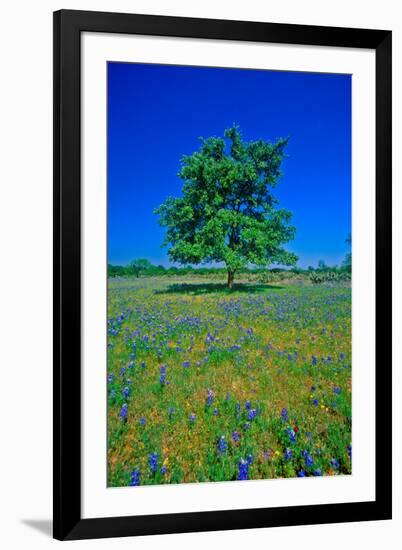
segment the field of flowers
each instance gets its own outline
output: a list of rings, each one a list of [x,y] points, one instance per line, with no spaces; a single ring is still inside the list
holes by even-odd
[[[108,486],[117,486],[351,474],[351,289],[343,285],[319,286],[282,284],[278,286],[250,284],[239,285],[232,291],[204,281],[190,283],[152,278],[109,280],[108,313]]]

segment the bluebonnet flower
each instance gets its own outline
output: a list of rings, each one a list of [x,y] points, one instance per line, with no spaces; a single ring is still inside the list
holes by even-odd
[[[146,363],[143,361],[141,364],[141,368],[144,369],[146,368]]]
[[[162,365],[160,368],[160,384],[163,385],[165,384],[166,380],[166,365]]]
[[[171,420],[173,417],[175,413],[175,408],[172,406],[170,406],[169,411],[169,419]]]
[[[292,460],[293,456],[293,453],[291,449],[290,448],[286,448],[284,452],[284,457],[285,461],[289,461]]]
[[[236,417],[239,417],[240,415],[241,407],[240,403],[236,403],[235,407],[236,413]]]
[[[126,372],[126,367],[123,366],[121,369],[120,374],[122,378],[125,374]]]
[[[227,449],[227,442],[224,436],[222,436],[219,438],[218,445],[218,449],[221,454],[225,453]]]
[[[141,477],[140,470],[137,468],[135,468],[131,473],[131,480],[129,484],[129,486],[139,486],[140,484],[140,475]]]
[[[165,475],[167,472],[167,468],[166,466],[162,466],[160,471],[162,475]]]
[[[352,459],[352,446],[350,443],[348,446],[348,454],[350,459]]]
[[[339,387],[334,387],[333,389],[333,393],[336,393],[334,394],[339,395],[341,392],[341,388]]]
[[[235,442],[238,442],[239,440],[239,435],[237,431],[235,431],[232,433],[232,437]]]
[[[111,389],[110,392],[109,397],[110,395],[110,399],[114,400],[116,396],[116,392],[115,389]]]
[[[339,469],[339,463],[337,459],[333,458],[332,458],[330,462],[330,465],[335,469]]]
[[[129,396],[130,392],[130,388],[126,386],[126,388],[125,386],[122,392],[125,399],[127,399]]]
[[[310,454],[306,453],[305,456],[305,463],[306,467],[312,467],[314,462],[313,459],[313,458]]]
[[[314,470],[313,473],[314,476],[322,476],[323,474],[322,475],[322,470],[319,468],[318,468]]]
[[[107,380],[109,384],[113,383],[114,379],[114,375],[113,374],[109,374],[107,378]]]
[[[316,388],[314,385],[310,387],[312,388],[310,390],[312,393],[315,392]]]
[[[210,389],[208,389],[207,392],[207,397],[206,402],[207,406],[211,406],[214,398],[214,392]]]
[[[129,365],[128,365],[131,370],[134,366],[134,362],[132,361],[130,361]]]
[[[287,428],[286,431],[288,435],[289,439],[289,442],[292,444],[296,443],[296,434],[294,430],[290,428]]]
[[[292,362],[293,358],[292,354],[289,353],[287,357],[290,362],[291,360]]]
[[[257,415],[257,413],[256,409],[250,409],[248,412],[248,416],[247,414],[248,420],[252,421]]]
[[[314,354],[312,357],[312,365],[315,366],[316,366],[317,362],[317,358]]]
[[[247,400],[245,406],[246,410],[250,410],[251,406],[251,404],[250,400]]]
[[[139,421],[139,422],[141,426],[145,426],[146,422],[146,418],[145,417],[141,417]]]
[[[238,479],[239,480],[247,480],[248,478],[248,471],[249,465],[247,461],[242,458],[241,458],[239,462]]]
[[[120,412],[119,413],[120,420],[123,422],[125,422],[127,421],[128,409],[128,405],[125,403],[124,403],[121,408]]]
[[[190,367],[190,363],[189,361],[185,361],[184,360],[183,365],[185,368],[189,368]]]
[[[215,408],[213,412],[214,417],[215,416],[218,416],[219,412],[217,408]]]
[[[345,355],[343,352],[339,355],[339,362],[343,362]]]
[[[306,472],[304,470],[300,470],[297,474],[298,477],[306,477]]]
[[[156,452],[149,454],[149,465],[152,473],[155,473],[158,467],[158,455]]]
[[[247,464],[250,465],[254,462],[254,459],[252,455],[248,455],[247,458]]]
[[[229,401],[231,398],[231,396],[229,392],[227,392],[225,398],[226,401]]]
[[[250,422],[246,422],[244,425],[244,429],[247,430],[249,429],[251,425]]]
[[[196,418],[196,414],[195,413],[191,413],[189,416],[189,419],[190,423],[194,423]]]
[[[288,422],[288,410],[286,408],[282,408],[281,414],[282,420],[286,422],[287,420]]]
[[[316,406],[318,406],[319,402],[317,398],[313,400],[313,404]]]

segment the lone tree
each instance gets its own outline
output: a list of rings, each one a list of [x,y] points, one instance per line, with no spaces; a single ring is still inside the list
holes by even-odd
[[[261,140],[244,142],[237,125],[224,131],[225,139],[216,137],[201,138],[201,148],[189,156],[183,156],[179,176],[183,181],[182,196],[177,198],[170,197],[154,211],[159,215],[159,224],[167,229],[164,245],[169,245],[168,253],[171,260],[182,263],[198,264],[202,262],[223,262],[227,268],[229,289],[233,287],[235,273],[247,265],[267,266],[271,263],[294,265],[298,258],[282,248],[283,244],[294,238],[295,228],[289,224],[292,215],[289,211],[278,208],[278,200],[271,194],[281,175],[280,169],[288,139],[279,139],[274,143]]]
[[[141,272],[146,270],[152,267],[152,264],[146,259],[141,259],[136,259],[132,260],[129,264],[129,268],[134,275],[138,278],[139,277]]]

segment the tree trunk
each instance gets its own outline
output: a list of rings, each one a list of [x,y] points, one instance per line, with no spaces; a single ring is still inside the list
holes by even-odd
[[[233,288],[234,280],[234,271],[228,271],[228,282],[227,284],[229,289],[231,289]]]

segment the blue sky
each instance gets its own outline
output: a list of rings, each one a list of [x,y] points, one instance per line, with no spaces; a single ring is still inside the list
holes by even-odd
[[[165,234],[152,211],[169,196],[180,196],[182,182],[177,176],[182,154],[190,154],[199,148],[199,137],[222,136],[224,129],[235,123],[239,125],[245,140],[266,139],[273,141],[278,137],[289,137],[287,156],[282,166],[284,176],[274,192],[282,206],[293,212],[293,223],[297,229],[296,238],[285,247],[299,256],[298,266],[316,265],[320,258],[330,265],[340,263],[348,249],[345,240],[351,229],[351,76],[345,75],[250,70],[120,63],[108,63],[108,262],[122,265],[134,258],[145,257],[157,264],[169,265],[166,248],[160,248]]]

